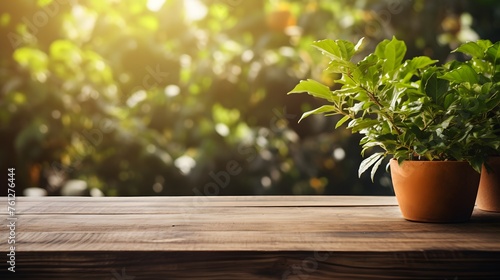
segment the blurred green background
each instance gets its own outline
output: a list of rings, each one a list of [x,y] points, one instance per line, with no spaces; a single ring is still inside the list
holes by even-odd
[[[74,179],[84,181],[83,194],[116,196],[135,195],[342,194],[391,195],[392,191],[389,175],[380,171],[372,184],[368,174],[358,178],[357,169],[360,160],[359,138],[342,129],[333,131],[336,118],[316,116],[297,124],[302,111],[317,105],[319,101],[305,95],[285,96],[300,79],[313,78],[332,86],[335,78],[322,72],[326,62],[310,45],[312,41],[324,38],[354,40],[366,37],[368,51],[381,40],[394,35],[408,43],[408,57],[424,54],[443,61],[460,57],[448,57],[448,53],[461,42],[481,38],[497,41],[500,34],[500,4],[494,0],[469,1],[369,0],[303,0],[299,1],[227,0],[19,0],[0,2],[0,171],[6,176],[8,167],[16,168],[17,194],[28,188],[41,188],[49,195],[65,194],[65,186]]]

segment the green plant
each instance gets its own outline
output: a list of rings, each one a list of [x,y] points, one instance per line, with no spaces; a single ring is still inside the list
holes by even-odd
[[[478,73],[479,83],[483,88],[484,98],[486,97],[489,103],[488,109],[491,109],[483,115],[485,123],[484,127],[491,129],[492,134],[488,134],[492,137],[484,142],[486,149],[486,153],[489,155],[500,155],[500,103],[499,99],[500,71],[500,41],[493,44],[488,40],[480,40],[476,42],[469,42],[462,45],[455,50],[465,54],[471,57],[466,63],[472,67]],[[478,102],[482,102],[481,98]]]
[[[400,162],[407,160],[467,160],[478,172],[488,152],[492,149],[498,150],[499,142],[498,135],[493,127],[498,120],[500,64],[500,43],[493,44],[485,40],[462,44],[456,51],[471,55],[470,59],[464,62],[452,61],[440,66],[436,66],[437,61],[425,56],[421,56],[405,60],[406,46],[404,42],[394,38],[390,40],[385,40],[377,45],[374,52],[356,62],[357,54],[360,50],[363,40],[355,44],[342,40],[322,40],[312,44],[331,59],[326,71],[333,74],[341,74],[340,79],[334,81],[342,87],[333,91],[328,87],[314,80],[302,81],[288,94],[306,92],[313,96],[327,100],[329,104],[304,113],[301,119],[313,114],[340,115],[344,116],[337,122],[336,128],[347,122],[347,126],[352,132],[364,135],[360,142],[363,148],[362,155],[368,149],[379,147],[382,151],[377,151],[362,161],[359,168],[359,176],[371,167],[372,178],[385,157],[392,156]]]

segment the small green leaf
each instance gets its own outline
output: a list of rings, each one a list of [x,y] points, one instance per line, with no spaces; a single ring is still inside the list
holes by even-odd
[[[381,59],[385,59],[385,49],[387,45],[390,41],[386,39],[382,41],[376,46],[374,53],[377,57]]]
[[[378,152],[376,153],[375,153],[370,156],[362,161],[359,167],[358,171],[358,175],[360,178],[362,174],[369,168],[375,164],[382,158],[383,160],[384,154],[383,152]]]
[[[355,52],[353,43],[348,41],[342,40],[338,40],[334,41],[336,42],[340,51],[341,56],[340,57],[344,60],[350,60],[354,54]]]
[[[297,93],[301,93],[306,92],[312,96],[328,100],[329,101],[333,101],[333,97],[334,97],[332,93],[328,87],[314,80],[310,79],[306,80],[303,80],[298,84],[289,92],[287,94]]]
[[[427,96],[431,97],[434,102],[439,104],[440,102],[441,104],[441,99],[447,91],[448,83],[446,80],[438,79],[437,74],[438,73],[432,71],[428,77],[427,72],[422,79],[423,87],[423,89]]]
[[[335,127],[336,129],[341,126],[348,120],[351,118],[347,115],[343,117],[337,122]]]
[[[336,112],[336,108],[334,106],[330,105],[324,105],[320,107],[313,110],[308,111],[304,113],[303,114],[300,119],[299,122],[305,118],[311,115],[316,114],[322,114],[332,112]]]
[[[392,97],[390,106],[391,110],[394,110],[399,102],[401,102],[401,98],[402,94],[406,91],[406,88],[401,86],[397,86],[392,89]]]
[[[312,45],[320,50],[331,58],[338,60],[345,60],[347,61],[351,59],[355,52],[354,45],[353,43],[348,41],[342,40],[336,40],[327,39],[323,40],[312,42]]]
[[[367,56],[362,60],[357,63],[357,70],[363,75],[370,69],[374,68],[373,66],[377,65],[378,62],[379,64],[380,59],[376,56],[372,54],[371,54]]]
[[[494,63],[496,66],[496,62],[499,58],[500,60],[500,42],[498,42],[488,48],[486,52],[486,54],[490,61]]]
[[[474,69],[477,73],[485,73],[494,72],[492,63],[486,60],[477,58],[473,58],[470,60],[470,64]]]
[[[412,59],[406,62],[405,63],[401,73],[401,77],[406,81],[409,81],[412,77],[414,75],[417,73],[417,70],[422,69],[428,66],[435,64],[439,60],[433,60],[426,56],[418,56],[420,57],[415,57]]]
[[[449,108],[456,100],[455,96],[452,94],[448,94],[445,96],[444,103],[444,107],[447,111]]]
[[[440,60],[433,60],[426,56],[417,56],[419,57],[415,57],[409,61],[409,65],[410,64],[412,69],[420,69],[430,65],[432,65],[439,61]]]
[[[456,49],[451,52],[460,52],[468,55],[472,57],[480,58],[481,59],[483,58],[485,53],[485,49],[484,49],[475,42],[468,42],[463,44]]]
[[[477,40],[476,42],[479,46],[480,47],[484,50],[488,49],[492,44],[493,43],[489,40]]]
[[[364,101],[360,101],[362,102],[358,102],[354,104],[354,105],[349,108],[349,111],[354,112],[352,113],[356,114],[360,111],[361,111],[365,103]]]
[[[384,157],[381,157],[379,160],[374,163],[371,171],[371,179],[373,183],[374,181],[374,177],[376,172],[383,161],[384,159]]]
[[[442,127],[444,129],[448,128],[451,122],[455,117],[453,116],[451,116],[448,118],[442,122],[441,121],[440,127]]]
[[[387,72],[391,71],[395,69],[400,66],[404,58],[406,51],[406,46],[404,42],[396,39],[393,36],[393,38],[386,46],[385,51],[384,49],[385,56],[387,60],[384,64],[384,71]]]
[[[391,41],[385,40],[376,46],[375,54],[380,58],[386,59],[385,60],[383,68],[386,73],[391,71],[395,69],[400,66],[406,53],[407,48],[404,42],[396,39],[394,36]]]
[[[326,69],[327,72],[332,73],[348,73],[348,71],[352,71],[351,72],[357,67],[352,62],[343,60],[332,60],[329,64],[329,65]]]
[[[348,128],[352,130],[353,133],[355,133],[367,128],[375,126],[380,124],[380,121],[372,119],[354,119],[348,124]]]
[[[354,48],[356,54],[363,46],[364,40],[364,37],[362,37],[357,43]]]
[[[356,98],[360,92],[363,92],[363,89],[357,87],[355,88],[347,87],[345,86],[341,88],[341,89],[333,91],[332,94],[335,96],[342,96],[344,97],[349,96],[353,96]],[[367,92],[363,93],[366,94],[366,93]]]
[[[478,75],[472,67],[466,64],[463,64],[457,68],[450,71],[439,77],[439,78],[447,80],[453,83],[462,83],[467,82],[473,84],[478,83],[478,79],[479,81]]]

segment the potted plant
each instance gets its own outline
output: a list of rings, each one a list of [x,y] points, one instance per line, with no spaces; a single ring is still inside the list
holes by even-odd
[[[500,150],[499,146],[500,136],[500,113],[497,108],[495,115],[493,113],[490,120],[496,124],[491,125],[495,130],[497,138],[490,141],[491,149],[485,164],[483,164],[480,180],[476,203],[478,208],[482,210],[494,212],[500,212]]]
[[[497,147],[496,152],[492,152],[488,158],[482,168],[479,187],[477,197],[476,203],[478,208],[482,210],[494,212],[500,212],[500,154]],[[496,119],[500,118],[500,114],[496,114]],[[497,135],[497,140],[500,139],[500,132]],[[497,123],[497,128],[499,127]]]
[[[314,80],[301,81],[288,94],[306,92],[312,96],[324,99],[330,103],[303,114],[301,119],[314,114],[342,115],[335,128],[347,123],[348,130],[364,135],[360,142],[363,154],[368,150],[377,149],[360,164],[359,175],[371,168],[372,178],[385,158],[392,157],[390,161],[391,176],[402,214],[408,220],[430,222],[460,222],[470,219],[476,197],[481,167],[487,156],[488,145],[484,143],[496,137],[489,125],[488,116],[498,105],[498,96],[491,89],[495,87],[492,82],[483,82],[484,75],[476,72],[474,65],[477,61],[470,60],[465,62],[452,61],[440,66],[436,66],[437,61],[425,56],[404,60],[407,45],[402,41],[393,38],[379,43],[373,52],[360,59],[356,59],[362,45],[363,39],[356,44],[342,40],[320,40],[312,44],[331,60],[325,71],[340,76],[335,82],[341,87],[335,90]],[[463,46],[456,51],[465,51]],[[500,54],[494,54],[496,60]]]
[[[469,42],[459,47],[457,50],[470,56],[470,65],[478,73],[480,73],[480,80],[482,85],[486,84],[491,85],[490,92],[497,95],[491,100],[496,100],[496,107],[488,113],[485,126],[492,129],[494,137],[485,142],[488,157],[486,162],[482,167],[480,183],[476,202],[479,209],[489,211],[500,212],[500,104],[498,96],[500,91],[500,62],[498,55],[500,52],[500,41],[494,44],[488,40],[480,40],[476,42]]]

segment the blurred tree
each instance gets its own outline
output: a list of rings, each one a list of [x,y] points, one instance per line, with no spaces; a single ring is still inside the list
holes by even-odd
[[[492,1],[356,0],[239,1],[235,0],[37,0],[4,1],[0,7],[0,76],[0,132],[2,143],[0,150],[0,168],[16,167],[19,192],[28,187],[43,187],[51,194],[59,194],[66,179],[81,179],[108,195],[320,194],[392,194],[388,174],[379,173],[373,184],[368,177],[357,178],[357,167],[360,161],[358,138],[343,130],[333,131],[335,120],[319,117],[296,123],[303,109],[312,107],[316,101],[301,95],[285,96],[299,79],[312,77],[334,86],[335,78],[322,73],[326,62],[309,46],[313,40],[328,38],[357,41],[361,37],[367,37],[367,50],[382,39],[395,35],[407,41],[409,56],[425,54],[444,61],[448,52],[459,42],[479,38],[495,39],[499,32],[499,5]]]

